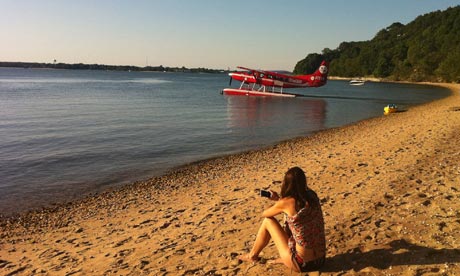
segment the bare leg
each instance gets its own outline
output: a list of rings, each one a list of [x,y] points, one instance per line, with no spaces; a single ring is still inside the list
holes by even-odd
[[[245,257],[239,259],[246,260],[250,260],[254,261],[258,260],[260,252],[266,247],[271,239],[274,241],[275,245],[279,251],[280,257],[277,262],[285,264],[288,268],[292,268],[295,272],[298,270],[297,266],[292,263],[291,254],[290,250],[288,246],[288,237],[286,233],[282,228],[278,221],[274,218],[265,218],[262,223],[259,229],[254,245],[249,254]]]
[[[260,253],[268,244],[273,235],[281,236],[280,238],[282,242],[286,241],[286,248],[287,246],[287,237],[283,230],[276,219],[272,218],[265,218],[262,223],[258,231],[255,242],[250,252],[250,255],[257,257]]]

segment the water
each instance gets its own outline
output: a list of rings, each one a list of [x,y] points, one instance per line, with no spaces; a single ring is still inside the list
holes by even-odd
[[[294,99],[235,96],[220,95],[220,90],[228,85],[228,76],[224,74],[207,74],[49,70],[0,68],[0,213],[4,214],[31,209],[75,198],[153,176],[158,176],[175,167],[199,160],[267,146],[283,140],[306,135],[319,130],[343,125],[370,117],[381,116],[385,105],[392,102],[405,107],[446,96],[450,93],[445,89],[406,84],[367,83],[363,86],[352,86],[340,81],[330,81],[326,86],[315,89],[290,90],[309,96]]]

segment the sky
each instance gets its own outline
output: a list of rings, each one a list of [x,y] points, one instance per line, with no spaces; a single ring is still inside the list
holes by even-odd
[[[460,0],[389,0],[381,1],[359,0],[329,0],[325,1],[291,0],[280,1],[268,0],[80,0],[0,0],[0,61],[43,62],[50,63],[54,62],[122,65],[186,67],[190,68],[203,67],[215,69],[234,69],[237,65],[255,68],[275,70],[292,70],[297,62],[311,53],[320,53],[325,48],[336,49],[342,41],[362,41],[372,39],[377,32],[395,22],[406,24],[423,14],[460,5]]]

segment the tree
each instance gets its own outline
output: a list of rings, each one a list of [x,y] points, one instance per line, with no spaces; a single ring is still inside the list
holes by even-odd
[[[373,76],[391,79],[419,81],[431,81],[435,80],[458,81],[460,42],[460,5],[443,11],[437,11],[420,16],[406,25],[396,22],[381,30],[370,41],[350,42],[343,42],[334,50],[326,48],[319,54],[310,54],[304,59],[296,63],[295,73],[308,73],[314,71],[322,58],[330,61],[330,75],[347,77],[362,76]]]
[[[324,56],[320,54],[315,53],[313,54],[309,54],[306,58],[302,60],[297,63],[294,69],[294,73],[297,74],[308,74],[314,72],[319,66],[324,59]]]

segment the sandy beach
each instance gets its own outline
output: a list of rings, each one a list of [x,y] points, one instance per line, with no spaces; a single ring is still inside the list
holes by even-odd
[[[321,200],[326,223],[327,259],[322,275],[460,275],[460,84],[437,84],[450,88],[454,94],[441,100],[411,108],[407,111],[367,120],[344,127],[323,131],[309,137],[291,140],[268,148],[191,164],[161,177],[135,183],[115,191],[111,191],[51,209],[0,220],[0,275],[291,275],[290,271],[282,265],[267,264],[266,260],[278,257],[273,243],[263,252],[261,263],[239,263],[235,256],[249,251],[261,220],[261,211],[272,203],[258,195],[258,188],[279,190],[282,177],[289,167],[298,166],[306,171],[310,187],[316,191]]]

